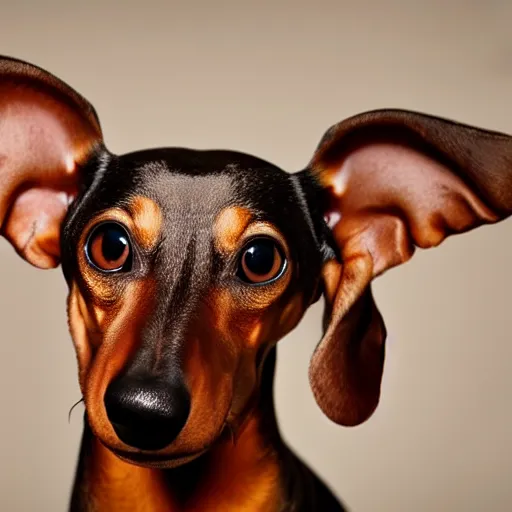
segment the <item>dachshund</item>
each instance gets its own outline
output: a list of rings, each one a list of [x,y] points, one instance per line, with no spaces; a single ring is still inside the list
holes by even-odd
[[[70,511],[201,512],[205,511],[332,512],[345,510],[343,503],[282,440],[274,409],[273,386],[277,342],[297,326],[308,307],[324,299],[323,335],[312,355],[308,376],[318,406],[332,422],[353,427],[367,420],[378,406],[384,362],[386,328],[372,295],[372,281],[390,269],[407,262],[417,249],[436,247],[448,237],[507,219],[512,211],[512,136],[429,115],[398,109],[373,110],[343,120],[326,131],[306,167],[289,173],[255,156],[228,150],[197,150],[180,147],[156,148],[117,156],[106,148],[97,112],[87,100],[51,73],[19,59],[0,57],[0,232],[24,260],[41,269],[61,267],[69,290],[67,302],[69,329],[76,349],[79,383],[85,406],[84,432],[70,504]]]

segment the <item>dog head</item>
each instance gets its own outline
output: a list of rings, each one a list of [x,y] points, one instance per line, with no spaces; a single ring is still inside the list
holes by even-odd
[[[269,350],[296,326],[310,305],[325,297],[324,335],[313,354],[309,376],[317,404],[332,421],[344,425],[356,425],[368,419],[378,404],[383,367],[386,329],[371,294],[371,281],[390,268],[408,261],[416,248],[436,247],[448,236],[509,217],[512,207],[512,141],[507,136],[412,112],[387,110],[365,113],[346,120],[328,130],[304,170],[290,174],[259,158],[231,151],[201,151],[179,148],[154,149],[116,156],[106,149],[96,111],[83,97],[49,73],[18,60],[0,58],[0,230],[22,258],[41,269],[61,265],[69,287],[68,316],[78,360],[80,384],[91,429],[107,447],[125,459],[147,465],[173,466],[194,458],[209,448],[227,426],[242,423],[258,393],[262,367]]]

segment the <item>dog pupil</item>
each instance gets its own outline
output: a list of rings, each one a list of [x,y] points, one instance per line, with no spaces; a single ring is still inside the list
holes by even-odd
[[[269,273],[272,269],[274,262],[274,244],[268,240],[260,240],[249,247],[246,252],[245,259],[245,264],[250,271],[257,275],[264,275]]]
[[[108,261],[115,261],[119,259],[123,254],[128,243],[126,237],[122,231],[114,227],[110,227],[105,230],[103,237],[102,246],[102,250],[104,258]]]

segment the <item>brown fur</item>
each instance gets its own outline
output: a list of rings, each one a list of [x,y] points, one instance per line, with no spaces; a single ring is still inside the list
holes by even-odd
[[[386,327],[372,295],[371,282],[389,269],[409,261],[416,248],[436,247],[448,237],[508,218],[512,213],[512,137],[413,112],[385,110],[363,113],[329,128],[306,168],[292,175],[256,157],[230,151],[162,148],[115,156],[106,149],[95,110],[71,88],[43,70],[13,59],[0,58],[0,230],[24,259],[41,268],[55,267],[60,261],[69,287],[68,311],[70,328],[76,348],[80,383],[86,406],[85,430],[71,506],[73,512],[138,511],[198,512],[202,510],[276,512],[343,511],[342,505],[281,440],[273,407],[273,381],[277,342],[296,326],[309,306],[325,295],[324,334],[313,354],[309,371],[313,394],[322,411],[336,424],[354,426],[369,418],[379,402],[385,352]],[[89,244],[92,231],[104,220],[103,232]]]

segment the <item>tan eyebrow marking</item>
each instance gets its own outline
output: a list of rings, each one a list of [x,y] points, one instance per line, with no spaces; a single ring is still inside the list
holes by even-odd
[[[243,234],[252,219],[252,214],[248,209],[238,206],[230,206],[222,210],[218,215],[214,223],[214,242],[217,249],[223,253],[228,253],[234,251],[240,238]]]
[[[163,217],[161,209],[155,201],[147,197],[141,196],[136,196],[130,202],[128,206],[129,211],[133,220],[133,227],[134,234],[142,248],[146,250],[151,250],[156,246],[161,234]]]

